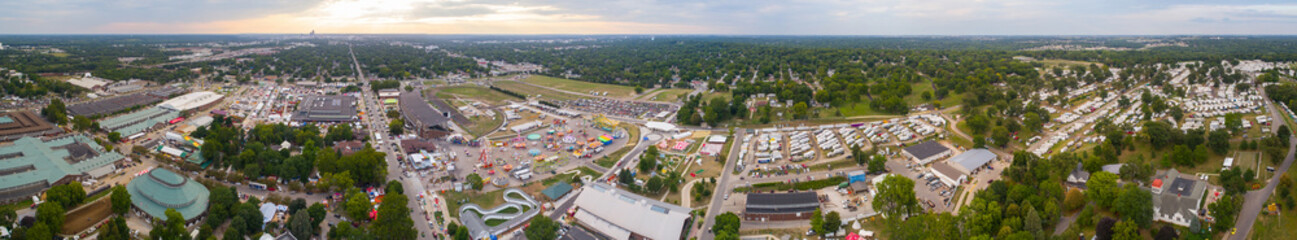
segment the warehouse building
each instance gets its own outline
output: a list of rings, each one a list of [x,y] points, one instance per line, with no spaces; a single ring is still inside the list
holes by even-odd
[[[299,122],[349,122],[357,120],[356,98],[352,96],[328,95],[313,95],[304,97],[297,107],[297,111],[293,114],[292,119]]]
[[[195,92],[179,96],[163,102],[158,105],[159,107],[173,111],[184,112],[192,110],[202,110],[214,106],[222,101],[224,96],[210,91],[204,91],[200,92]]]
[[[691,225],[690,209],[651,199],[622,190],[603,183],[591,183],[586,185],[581,193],[575,200],[575,205],[578,209],[574,215],[577,223],[586,228],[592,230],[606,239],[623,240],[635,239],[668,240],[679,240],[685,238],[684,231]]]
[[[16,111],[11,112],[0,113],[0,141],[12,141],[24,137],[47,136],[61,133],[63,131],[32,111]]]
[[[206,213],[210,191],[204,186],[172,171],[161,168],[155,168],[144,174],[136,177],[127,185],[127,189],[131,196],[132,205],[136,211],[136,215],[144,215],[149,218],[157,218],[165,221],[169,218],[165,214],[167,209],[174,209],[183,215],[187,223],[193,223]]]
[[[756,193],[748,194],[744,211],[742,215],[745,221],[775,221],[798,220],[810,219],[813,211],[820,208],[820,203],[815,192],[796,192],[794,193]]]
[[[396,99],[399,98],[402,94],[399,90],[395,89],[383,89],[378,91],[378,98],[382,100],[392,99]]]
[[[84,179],[103,176],[115,170],[115,162],[125,158],[120,154],[106,150],[89,137],[80,134],[48,139],[25,137],[17,140],[11,145],[0,147],[0,202],[7,203],[22,200],[38,194],[50,187]]]
[[[143,110],[100,120],[99,123],[101,129],[107,132],[117,132],[124,137],[130,136],[163,126],[169,121],[180,117],[178,112],[160,107],[154,107]]]
[[[83,116],[90,117],[98,115],[107,115],[124,110],[139,106],[147,105],[161,101],[163,98],[155,97],[146,93],[136,93],[108,98],[103,98],[88,102],[71,105],[67,107],[69,116]]]
[[[951,158],[945,162],[934,164],[932,166],[933,172],[947,185],[953,187],[970,180],[971,176],[977,173],[992,161],[996,160],[998,156],[992,152],[986,149],[974,149],[964,152]]]
[[[934,141],[927,141],[903,149],[902,153],[916,162],[920,164],[927,164],[947,156],[951,155],[951,149],[941,144]]]

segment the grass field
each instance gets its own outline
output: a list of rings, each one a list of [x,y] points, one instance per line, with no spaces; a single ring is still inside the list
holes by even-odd
[[[495,110],[490,110],[496,112],[495,117],[485,116],[475,116],[468,118],[473,124],[464,128],[469,132],[469,134],[475,137],[479,137],[489,133],[499,127],[504,121],[503,113]]]
[[[710,101],[718,98],[722,98],[728,101],[732,99],[732,94],[729,92],[712,92],[710,93],[703,93],[703,100],[706,101]]]
[[[477,100],[490,105],[498,105],[505,104],[505,100],[517,101],[521,101],[523,100],[485,87],[466,85],[460,85],[462,86],[457,86],[438,88],[437,97],[448,100],[457,99],[456,98]]]
[[[451,218],[457,218],[459,213],[459,207],[464,204],[460,202],[467,200],[467,203],[472,203],[477,204],[485,209],[487,209],[503,203],[504,199],[502,198],[503,190],[499,190],[482,193],[478,191],[470,190],[466,190],[463,192],[448,191],[443,194],[447,202],[447,207],[450,211]]]
[[[1085,66],[1089,66],[1091,64],[1096,64],[1101,67],[1104,65],[1101,63],[1082,61],[1067,60],[1059,59],[1045,59],[1036,61],[1043,64],[1047,67],[1059,66],[1068,67],[1075,65]]]
[[[585,98],[581,96],[569,94],[549,89],[535,87],[521,82],[511,81],[501,81],[493,83],[494,86],[531,97],[538,97],[544,100],[571,100]]]
[[[675,102],[683,98],[684,95],[693,91],[690,89],[685,89],[674,88],[670,89],[662,89],[656,90],[656,93],[651,93],[655,95],[646,94],[642,100],[650,101],[667,102]]]
[[[532,75],[522,81],[533,84],[568,91],[580,93],[588,93],[592,91],[607,92],[606,97],[626,99],[630,99],[637,95],[634,90],[634,87],[628,86],[597,83],[565,79],[536,75]]]

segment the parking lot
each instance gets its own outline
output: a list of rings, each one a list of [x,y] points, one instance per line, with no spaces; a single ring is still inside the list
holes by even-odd
[[[955,194],[955,189],[945,185],[938,180],[930,172],[926,167],[920,166],[908,160],[895,158],[889,158],[886,164],[893,174],[907,177],[915,182],[914,189],[916,195],[924,209],[934,212],[940,212],[951,211],[955,204],[952,198]]]

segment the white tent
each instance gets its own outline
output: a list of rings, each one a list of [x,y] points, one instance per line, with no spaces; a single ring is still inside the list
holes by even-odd
[[[672,132],[677,130],[676,126],[672,124],[664,122],[648,122],[644,125],[652,130],[657,131],[668,132]]]

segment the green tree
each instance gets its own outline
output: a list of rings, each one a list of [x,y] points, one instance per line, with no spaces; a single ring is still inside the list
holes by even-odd
[[[296,211],[298,212],[291,215],[287,226],[290,232],[295,236],[301,236],[305,239],[314,234],[314,229],[316,226],[312,224],[312,220],[307,211]]]
[[[41,113],[47,120],[56,124],[67,124],[67,116],[66,107],[64,103],[58,98],[51,98],[50,103],[46,107],[42,109]]]
[[[740,218],[735,214],[731,212],[726,212],[715,217],[713,230],[718,236],[721,232],[730,233],[737,236],[738,232],[740,228],[741,222]]]
[[[1083,207],[1086,202],[1085,196],[1080,190],[1073,188],[1067,192],[1064,202],[1064,204],[1068,211],[1074,211]]]
[[[1117,176],[1107,172],[1102,171],[1092,174],[1086,184],[1087,188],[1085,195],[1087,197],[1098,205],[1105,208],[1111,207],[1113,200],[1117,197],[1120,190],[1116,183]]]
[[[882,172],[886,170],[885,161],[886,163],[886,159],[883,155],[879,154],[878,155],[874,155],[868,165],[868,171],[872,173],[877,173]]]
[[[116,143],[120,142],[121,138],[121,134],[118,132],[110,132],[107,134],[107,138],[109,142]]]
[[[812,213],[810,217],[810,221],[811,229],[817,236],[821,236],[825,234],[824,224],[824,220],[823,215],[820,209],[815,209]]]
[[[79,115],[73,117],[73,125],[75,130],[80,131],[87,131],[96,129],[96,123],[87,117]]]
[[[112,188],[111,197],[111,206],[113,212],[119,215],[125,215],[129,210],[131,206],[131,196],[127,190],[124,185],[119,185]]]
[[[663,180],[661,177],[657,176],[653,176],[646,182],[645,187],[648,192],[656,193],[660,191],[663,186]]]
[[[1233,227],[1242,203],[1242,199],[1232,194],[1226,194],[1215,202],[1208,205],[1208,208],[1211,215],[1217,221],[1212,226],[1213,231],[1217,233],[1228,232]]]
[[[792,110],[795,118],[800,119],[805,119],[809,117],[808,107],[806,103],[804,102],[797,102],[792,108]]]
[[[529,222],[529,226],[523,231],[528,240],[554,240],[558,238],[557,232],[560,225],[559,223],[543,215],[539,215],[532,218]]]
[[[1023,214],[1023,230],[1031,233],[1034,235],[1038,235],[1043,236],[1043,223],[1038,212],[1037,212],[1033,206],[1028,204],[1026,206],[1027,210]]]
[[[890,175],[881,182],[877,188],[878,194],[871,204],[874,209],[879,209],[889,219],[903,219],[909,216],[920,213],[922,210],[915,196],[914,189],[914,183],[911,179],[897,175]]]
[[[322,203],[317,202],[312,204],[311,206],[307,208],[307,212],[308,212],[312,222],[312,226],[318,226],[321,222],[325,220],[327,216],[327,211]]]
[[[992,139],[994,140],[995,144],[1002,147],[1007,145],[1010,139],[1009,132],[1005,127],[995,127],[992,131]]]
[[[411,218],[410,209],[407,207],[408,203],[408,199],[405,195],[397,193],[388,193],[384,198],[383,204],[379,205],[377,212],[377,217],[371,227],[371,233],[378,239],[417,239],[418,233],[414,227],[414,223]]]
[[[403,184],[401,182],[394,180],[390,180],[387,184],[385,191],[389,193],[397,193],[404,194],[403,188]]]
[[[131,237],[130,231],[123,216],[117,216],[106,222],[102,227],[98,235],[98,239],[107,240],[130,240]]]
[[[1139,225],[1140,227],[1145,228],[1150,227],[1153,219],[1153,206],[1151,193],[1136,186],[1136,184],[1126,184],[1120,195],[1114,202],[1113,210],[1121,215],[1123,221],[1129,221]]]
[[[15,209],[6,207],[0,209],[0,226],[12,226],[17,219],[17,215]]]
[[[174,209],[168,208],[165,213],[167,220],[155,219],[153,228],[149,233],[150,238],[156,240],[173,240],[178,239],[187,240],[191,238],[191,237],[185,227],[185,219],[183,215]]]
[[[394,135],[398,135],[403,134],[404,130],[404,126],[403,120],[399,118],[394,118],[396,119],[392,119],[388,126],[389,128],[389,132]]]
[[[831,233],[836,232],[841,228],[842,222],[841,218],[838,212],[834,211],[830,211],[830,212],[824,215],[823,225],[822,229],[827,233]]]
[[[56,234],[52,231],[56,231],[47,224],[43,222],[38,222],[30,228],[26,230],[25,234],[27,239],[36,240],[48,240],[52,239]]]
[[[234,210],[239,204],[239,199],[236,190],[232,187],[216,186],[210,189],[208,214],[207,219],[214,222],[218,225],[231,218],[235,214]]]
[[[262,231],[263,226],[262,221],[264,216],[259,209],[260,204],[260,200],[254,197],[237,206],[237,216],[246,220],[244,225],[242,227],[244,234],[250,234]]]
[[[353,189],[348,192],[345,208],[347,215],[354,221],[360,221],[363,219],[368,219],[368,214],[373,208],[367,196],[362,192]]]
[[[637,169],[642,173],[649,173],[654,171],[657,167],[657,154],[649,154],[649,152],[653,152],[656,153],[656,147],[650,146],[650,149],[653,149],[653,151],[646,151],[646,153],[640,156],[640,160],[637,165]]]
[[[484,181],[482,177],[476,173],[472,173],[465,178],[466,180],[469,184],[472,189],[477,190],[481,190],[484,186]]]
[[[43,223],[47,226],[58,226],[56,227],[51,227],[51,231],[56,231],[63,226],[66,217],[65,214],[65,208],[58,204],[47,203],[38,205],[36,212],[36,221]],[[33,231],[29,231],[30,234]],[[49,233],[53,234],[55,233],[51,232]]]
[[[1111,239],[1116,240],[1140,240],[1145,239],[1140,236],[1139,231],[1140,227],[1138,224],[1128,220],[1122,220],[1124,221],[1119,221],[1112,227],[1112,231],[1113,235]]]
[[[1222,129],[1218,129],[1210,133],[1208,137],[1208,144],[1213,151],[1218,154],[1222,155],[1228,152],[1230,145],[1229,141],[1230,135],[1228,131]]]
[[[459,226],[458,230],[455,233],[453,239],[456,240],[469,240],[472,238],[471,237],[468,232],[469,231],[467,227],[463,226]]]
[[[73,181],[73,182],[67,184],[51,187],[46,193],[46,201],[52,203],[59,204],[65,209],[72,208],[82,203],[86,198],[86,193],[80,182]]]

